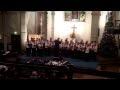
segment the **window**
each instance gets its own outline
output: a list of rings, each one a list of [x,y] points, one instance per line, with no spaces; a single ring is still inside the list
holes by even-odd
[[[72,12],[70,11],[65,11],[65,21],[71,21],[72,19]]]
[[[73,20],[81,22],[85,22],[86,16],[86,15],[85,11],[65,11],[65,21],[73,21]]]

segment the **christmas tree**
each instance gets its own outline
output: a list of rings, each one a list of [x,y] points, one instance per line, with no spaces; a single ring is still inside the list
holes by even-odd
[[[107,33],[111,30],[113,29],[111,29],[113,26],[113,22],[111,21],[113,21],[112,17],[112,13],[110,13],[110,15],[108,19],[108,21],[105,26],[105,30],[104,31],[103,36],[99,45],[99,47],[98,52],[100,56],[105,57],[110,57],[108,58],[112,57],[116,57],[118,54],[118,50],[115,38],[116,37],[112,34]]]

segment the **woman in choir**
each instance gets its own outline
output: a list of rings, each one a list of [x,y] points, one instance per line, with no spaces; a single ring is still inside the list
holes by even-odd
[[[82,51],[83,59],[85,58],[85,43],[83,41],[82,47]]]
[[[82,39],[80,42],[81,46],[84,42]]]
[[[93,59],[97,60],[96,59],[96,58],[98,46],[96,42],[94,42],[93,49]]]
[[[69,47],[69,56],[72,57],[72,53],[73,55],[72,50],[74,44],[73,40],[70,40]]]
[[[75,42],[74,47],[74,58],[77,58],[77,42]]]
[[[90,55],[89,56],[90,50],[90,44],[86,44],[85,51],[85,57],[86,55],[85,60],[88,60]]]
[[[62,46],[61,50],[62,54],[61,52],[62,56],[65,56],[65,42],[62,42],[61,45]]]
[[[42,56],[42,45],[40,41],[38,44],[38,48],[37,53],[38,51],[38,56]]]
[[[42,38],[41,40],[42,50],[41,48],[42,56],[46,55],[45,54],[45,39]]]
[[[49,54],[49,48],[48,50],[49,46],[49,41],[47,39],[45,42],[45,55],[48,56]]]
[[[94,55],[94,44],[93,40],[90,44],[90,52],[89,50],[90,59],[92,59]]]
[[[69,43],[68,38],[66,38],[64,44],[64,56],[67,57],[68,57],[68,55],[67,48]]]
[[[54,55],[58,57],[59,55],[59,50],[61,42],[59,37],[58,39],[54,41],[55,45],[54,46],[54,52],[55,54]]]
[[[64,46],[63,41],[61,38],[60,50],[59,53],[60,51],[60,55],[62,58],[63,54],[63,44]]]
[[[76,47],[74,42],[72,49],[72,58],[75,58],[75,51]]]
[[[49,39],[48,41],[48,56],[52,55],[51,54],[51,44]]]
[[[85,48],[89,43],[87,40],[85,43]]]
[[[79,42],[77,42],[76,45],[75,54],[75,58],[77,58],[78,60],[79,56]]]
[[[50,45],[49,44],[50,48],[50,53],[49,51],[51,57],[53,54],[54,42],[51,37],[49,43]]]
[[[32,41],[30,41],[32,40],[28,41],[28,48],[29,46],[28,51],[30,57],[32,54]]]

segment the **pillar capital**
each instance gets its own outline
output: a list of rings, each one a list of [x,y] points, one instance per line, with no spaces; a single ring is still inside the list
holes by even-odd
[[[55,15],[55,11],[51,11],[53,12],[50,14]]]
[[[95,16],[100,16],[101,15],[100,11],[92,11],[92,13],[91,14]]]

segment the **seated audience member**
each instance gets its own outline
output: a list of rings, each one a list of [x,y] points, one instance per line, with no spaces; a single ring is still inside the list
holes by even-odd
[[[32,71],[32,75],[29,77],[32,79],[38,79],[39,77],[38,76],[38,72],[36,71]]]
[[[6,77],[6,73],[8,69],[8,67],[4,65],[0,65],[0,79],[5,79]]]

